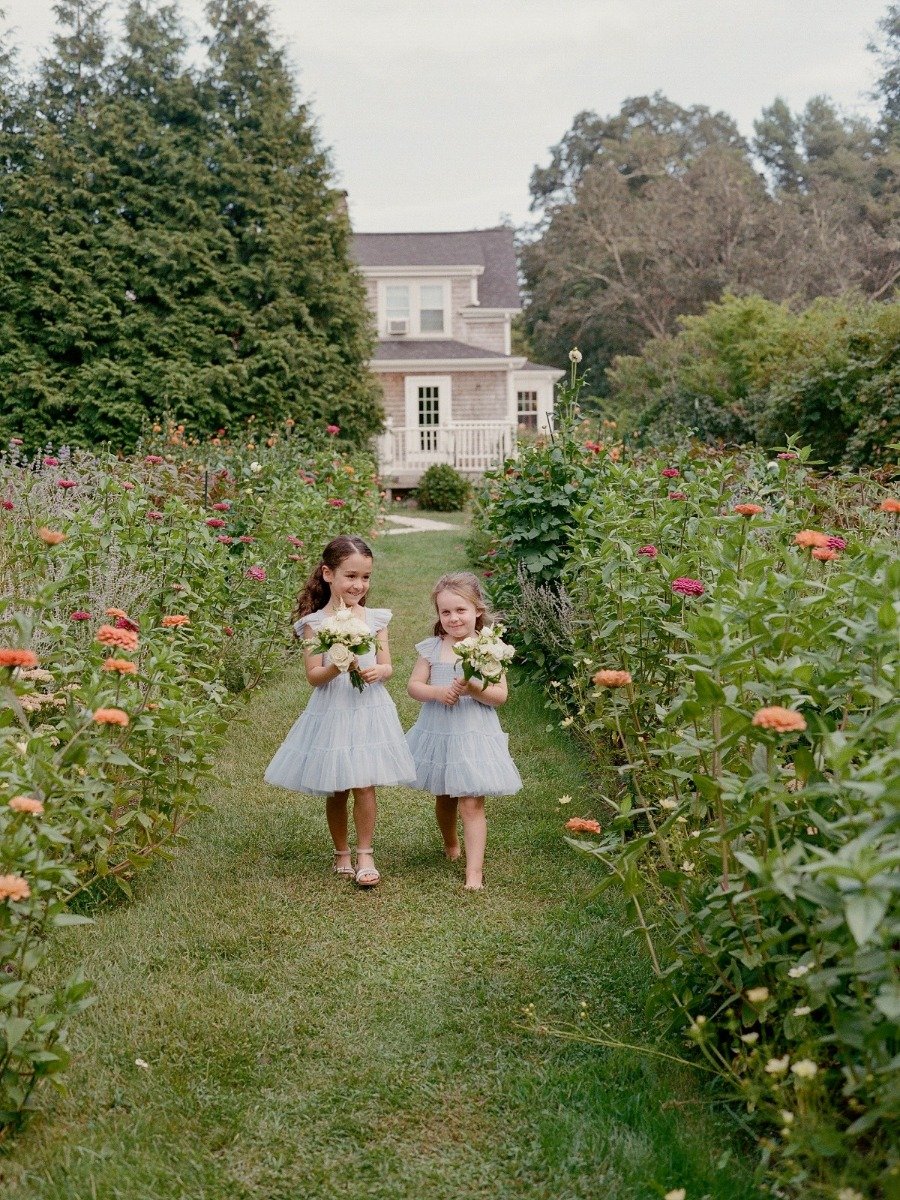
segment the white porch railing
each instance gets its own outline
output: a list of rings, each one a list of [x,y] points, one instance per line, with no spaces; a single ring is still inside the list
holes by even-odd
[[[503,422],[477,421],[461,421],[434,427],[389,427],[376,439],[380,470],[385,474],[409,471],[423,471],[435,463],[446,463],[463,473],[480,473],[497,465],[505,458],[515,454],[517,426]]]

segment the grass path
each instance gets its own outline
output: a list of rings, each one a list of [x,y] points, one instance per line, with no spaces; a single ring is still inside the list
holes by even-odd
[[[66,1097],[43,1096],[45,1110],[0,1158],[0,1193],[8,1200],[315,1200],[351,1194],[386,1200],[541,1200],[658,1198],[669,1188],[686,1187],[688,1200],[742,1200],[757,1195],[735,1161],[716,1169],[732,1128],[710,1114],[693,1073],[648,1058],[540,1038],[517,1027],[525,1004],[550,1018],[573,1019],[582,999],[620,1035],[640,1037],[649,973],[615,897],[587,898],[597,870],[562,844],[557,798],[563,791],[583,799],[569,810],[590,815],[588,783],[577,751],[559,731],[549,733],[540,696],[520,687],[501,714],[527,787],[522,797],[491,802],[485,893],[463,893],[461,870],[444,863],[428,797],[402,789],[382,791],[375,849],[385,882],[367,894],[329,875],[329,844],[321,804],[262,785],[264,767],[308,695],[302,671],[293,665],[280,681],[252,699],[223,749],[209,814],[193,825],[188,846],[141,881],[134,903],[102,915],[94,928],[69,930],[56,956],[61,970],[82,961],[101,998],[72,1031],[76,1056]],[[462,531],[381,539],[372,602],[393,606],[394,693],[405,727],[415,715],[404,689],[416,641],[429,632],[428,591],[435,576],[464,562]]]

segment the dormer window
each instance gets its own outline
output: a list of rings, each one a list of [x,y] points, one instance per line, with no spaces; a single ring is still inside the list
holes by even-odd
[[[450,292],[449,283],[445,281],[434,282],[422,280],[405,283],[382,282],[380,286],[381,326],[381,336],[389,338],[412,337],[441,337],[449,327],[449,308]]]
[[[422,284],[419,289],[419,302],[420,332],[425,333],[442,333],[444,329],[444,289],[442,284]]]

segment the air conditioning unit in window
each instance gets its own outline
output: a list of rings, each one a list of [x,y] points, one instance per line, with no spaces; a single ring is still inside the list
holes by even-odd
[[[387,322],[387,331],[389,336],[403,336],[408,334],[409,330],[409,322],[408,318],[389,318]]]

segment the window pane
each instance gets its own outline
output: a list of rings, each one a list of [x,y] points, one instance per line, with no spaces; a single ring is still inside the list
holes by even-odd
[[[398,318],[409,317],[409,290],[408,286],[391,285],[386,288],[386,310],[388,317]]]
[[[420,300],[420,331],[425,332],[444,332],[444,317],[443,313],[444,297],[444,290],[442,285],[423,285],[420,288],[419,296]]]
[[[518,408],[518,421],[521,427],[537,429],[537,391],[528,391],[521,391],[517,392]]]

